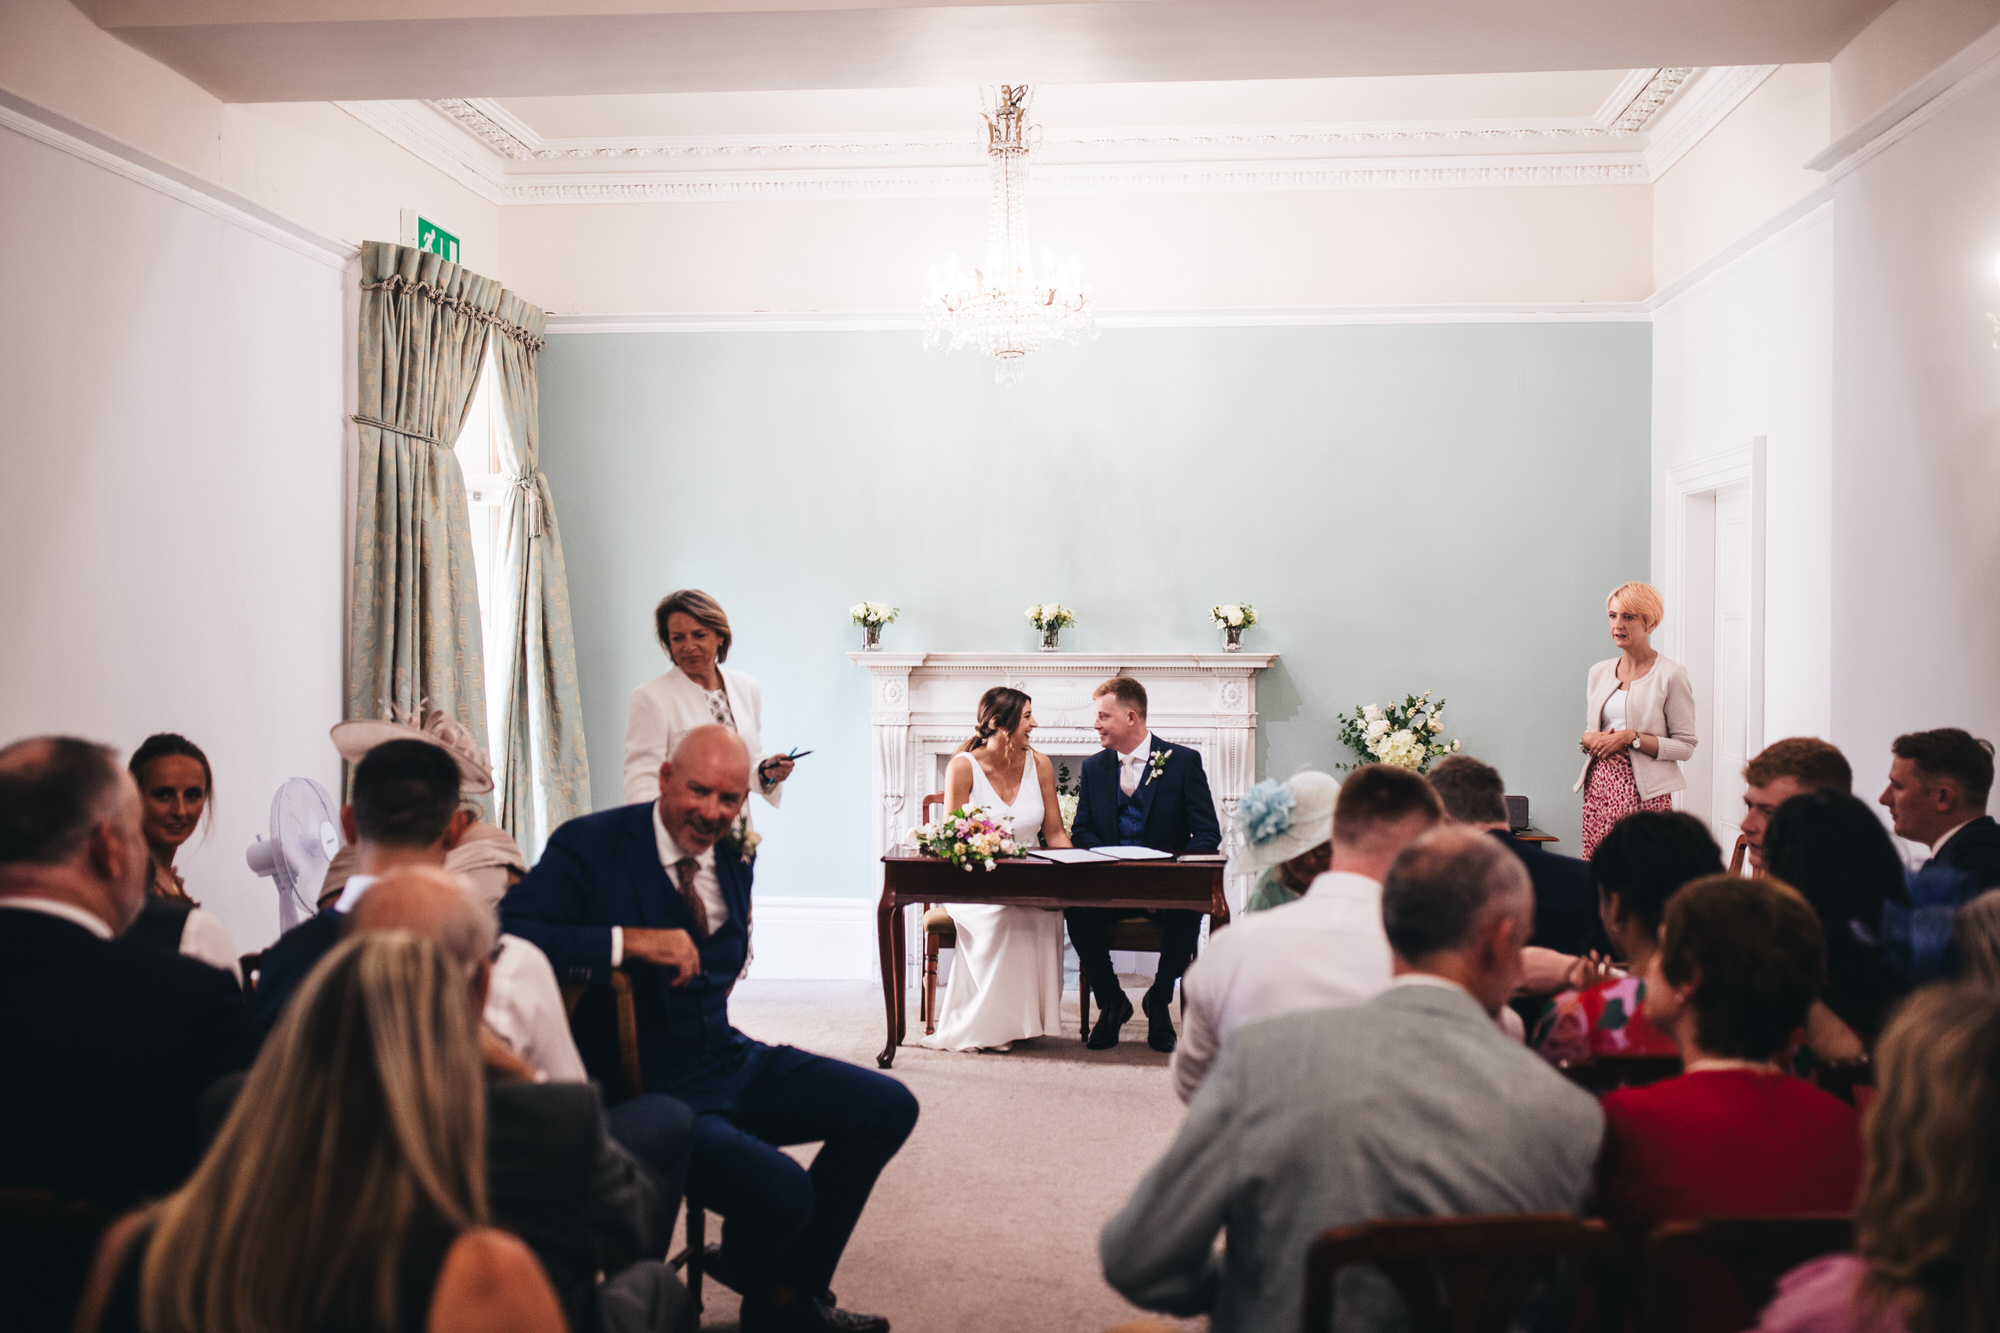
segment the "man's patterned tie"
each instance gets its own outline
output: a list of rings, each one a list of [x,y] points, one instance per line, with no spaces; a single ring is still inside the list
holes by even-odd
[[[697,944],[705,943],[710,936],[707,909],[695,887],[697,860],[692,857],[684,857],[675,864],[675,878],[682,898],[692,918],[693,924],[692,934]]]

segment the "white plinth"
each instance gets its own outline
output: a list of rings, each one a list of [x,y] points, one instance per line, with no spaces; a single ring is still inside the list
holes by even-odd
[[[1031,695],[1038,724],[1033,745],[1076,773],[1082,759],[1102,748],[1091,725],[1094,714],[1093,688],[1107,677],[1122,674],[1136,678],[1148,692],[1150,729],[1168,743],[1194,748],[1202,759],[1226,839],[1241,795],[1254,780],[1257,675],[1277,659],[1277,654],[1235,653],[1169,654],[852,652],[848,656],[871,674],[873,853],[878,858],[920,822],[923,796],[943,790],[944,765],[973,732],[979,699],[987,689],[1004,684]],[[1230,884],[1231,907],[1240,907],[1242,887]]]

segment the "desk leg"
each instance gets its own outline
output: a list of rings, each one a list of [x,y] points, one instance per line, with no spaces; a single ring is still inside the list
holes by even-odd
[[[885,1009],[886,1040],[884,1049],[877,1057],[878,1068],[889,1068],[900,1040],[899,1025],[901,969],[900,949],[896,940],[901,914],[890,891],[885,887],[878,909],[878,939]]]
[[[1212,938],[1215,931],[1226,927],[1230,924],[1231,916],[1224,889],[1224,878],[1218,874],[1212,889],[1210,914],[1210,933]]]
[[[898,904],[893,914],[893,947],[896,975],[896,1044],[900,1045],[906,1039],[908,1026],[908,998],[909,990],[907,972],[908,953],[906,936],[907,904]]]

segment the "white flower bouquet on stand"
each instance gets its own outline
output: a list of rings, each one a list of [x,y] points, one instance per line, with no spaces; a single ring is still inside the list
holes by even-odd
[[[968,805],[948,813],[932,823],[918,826],[908,837],[911,846],[969,872],[979,866],[990,872],[998,859],[1025,855],[1014,840],[1011,814],[995,820],[979,807]]]
[[[1050,652],[1059,651],[1059,634],[1062,629],[1073,626],[1076,622],[1074,611],[1057,603],[1032,605],[1025,611],[1032,624],[1043,633],[1042,651]]]
[[[1210,612],[1213,623],[1225,632],[1225,651],[1233,652],[1240,651],[1242,634],[1245,629],[1258,623],[1255,608],[1246,602],[1211,606]]]
[[[1384,708],[1373,704],[1357,707],[1351,715],[1341,718],[1339,738],[1359,755],[1359,764],[1341,765],[1345,770],[1372,762],[1386,763],[1424,774],[1435,760],[1459,750],[1459,741],[1442,739],[1444,701],[1431,702],[1432,690],[1420,695],[1406,695],[1404,702]]]
[[[864,628],[864,651],[880,651],[880,632],[882,627],[895,621],[899,613],[899,609],[880,602],[862,602],[851,606],[850,613],[852,622]]]

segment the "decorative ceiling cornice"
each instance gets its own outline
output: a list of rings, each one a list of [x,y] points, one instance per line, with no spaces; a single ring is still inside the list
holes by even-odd
[[[1594,115],[1570,120],[1160,127],[1049,133],[1034,175],[1034,191],[1049,195],[1424,188],[1651,183],[1770,75],[1775,67],[1671,68],[1632,71]],[[590,203],[837,198],[976,197],[987,188],[975,133],[790,134],[544,139],[497,102],[481,99],[337,104],[494,204]]]

